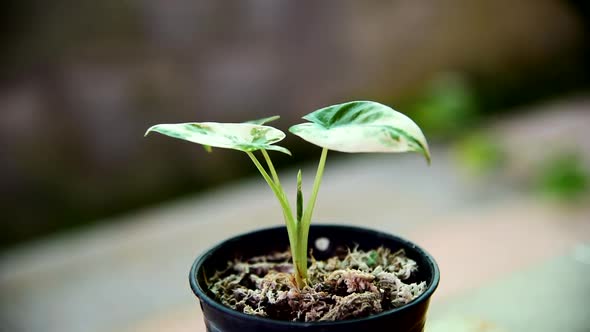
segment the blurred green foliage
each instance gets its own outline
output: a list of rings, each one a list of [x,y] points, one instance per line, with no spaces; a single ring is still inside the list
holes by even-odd
[[[463,134],[470,129],[472,125],[478,121],[480,117],[480,110],[477,103],[475,94],[473,89],[466,78],[456,73],[446,73],[436,77],[422,90],[408,106],[409,111],[422,128],[432,136],[443,139],[448,138],[453,138]]]
[[[541,163],[533,180],[534,189],[544,196],[562,201],[577,201],[589,193],[590,176],[590,172],[585,166],[581,157],[577,153],[569,152],[562,152],[552,156]]]
[[[467,171],[475,175],[483,175],[499,169],[505,164],[507,157],[505,152],[502,147],[495,138],[487,134],[480,133],[476,133],[459,140],[454,147],[454,153],[461,166],[467,169]]]

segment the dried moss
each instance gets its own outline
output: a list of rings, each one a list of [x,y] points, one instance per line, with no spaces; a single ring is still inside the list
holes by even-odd
[[[236,261],[228,263],[228,268],[215,274],[209,281],[209,289],[220,302],[233,309],[245,313],[275,319],[295,321],[324,321],[341,320],[364,317],[402,306],[410,302],[426,290],[426,282],[410,282],[418,268],[416,262],[408,258],[403,250],[393,252],[383,247],[366,252],[359,250],[345,251],[344,255],[323,261],[311,260],[308,285],[302,289],[298,289],[293,278],[289,252],[276,253],[272,255],[255,257],[246,261]]]

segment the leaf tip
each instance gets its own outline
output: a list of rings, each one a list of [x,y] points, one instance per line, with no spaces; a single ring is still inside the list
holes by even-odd
[[[152,129],[156,126],[150,126],[152,127],[148,128],[144,134],[144,137],[148,136],[148,134],[149,134],[154,130]]]
[[[431,164],[431,155],[428,147],[427,146],[423,149],[423,153],[426,160],[428,166],[432,165]]]
[[[292,153],[290,152],[291,151],[285,148],[282,149],[285,149],[280,151],[292,157]]]
[[[265,125],[267,123],[280,119],[280,116],[278,115],[268,117],[254,120],[246,121],[245,123],[261,125]]]

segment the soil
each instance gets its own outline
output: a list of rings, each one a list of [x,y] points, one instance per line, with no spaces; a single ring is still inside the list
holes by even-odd
[[[308,270],[308,285],[301,289],[297,288],[293,275],[290,252],[275,253],[271,255],[254,257],[246,261],[237,260],[229,263],[227,270],[218,272],[208,280],[209,288],[218,301],[233,309],[244,313],[273,319],[293,321],[326,321],[343,320],[364,317],[402,306],[410,302],[426,290],[426,282],[415,280],[415,273],[418,268],[416,262],[408,258],[403,250],[392,252],[388,249],[382,247],[372,251],[350,250],[343,249],[343,254],[324,261],[318,261],[312,258]]]

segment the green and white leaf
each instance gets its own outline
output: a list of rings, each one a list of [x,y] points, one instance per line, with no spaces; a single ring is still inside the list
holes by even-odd
[[[370,101],[354,101],[323,108],[309,114],[302,118],[311,122],[293,125],[289,130],[294,134],[311,143],[321,147],[336,151],[353,153],[360,152],[402,152],[413,151],[422,153],[430,163],[430,154],[426,139],[420,128],[408,117],[383,104]]]
[[[152,132],[157,132],[164,135],[200,144],[211,147],[233,149],[248,152],[264,149],[282,152],[291,155],[290,151],[274,144],[285,138],[285,134],[279,130],[269,126],[247,123],[228,123],[202,122],[196,123],[160,124],[153,126],[147,130],[146,135]]]
[[[245,123],[255,124],[259,125],[263,125],[269,122],[271,122],[279,119],[281,117],[277,115],[274,116],[272,116],[254,120],[252,120],[244,122]],[[212,147],[209,145],[203,145],[204,150],[210,153],[212,152]]]

